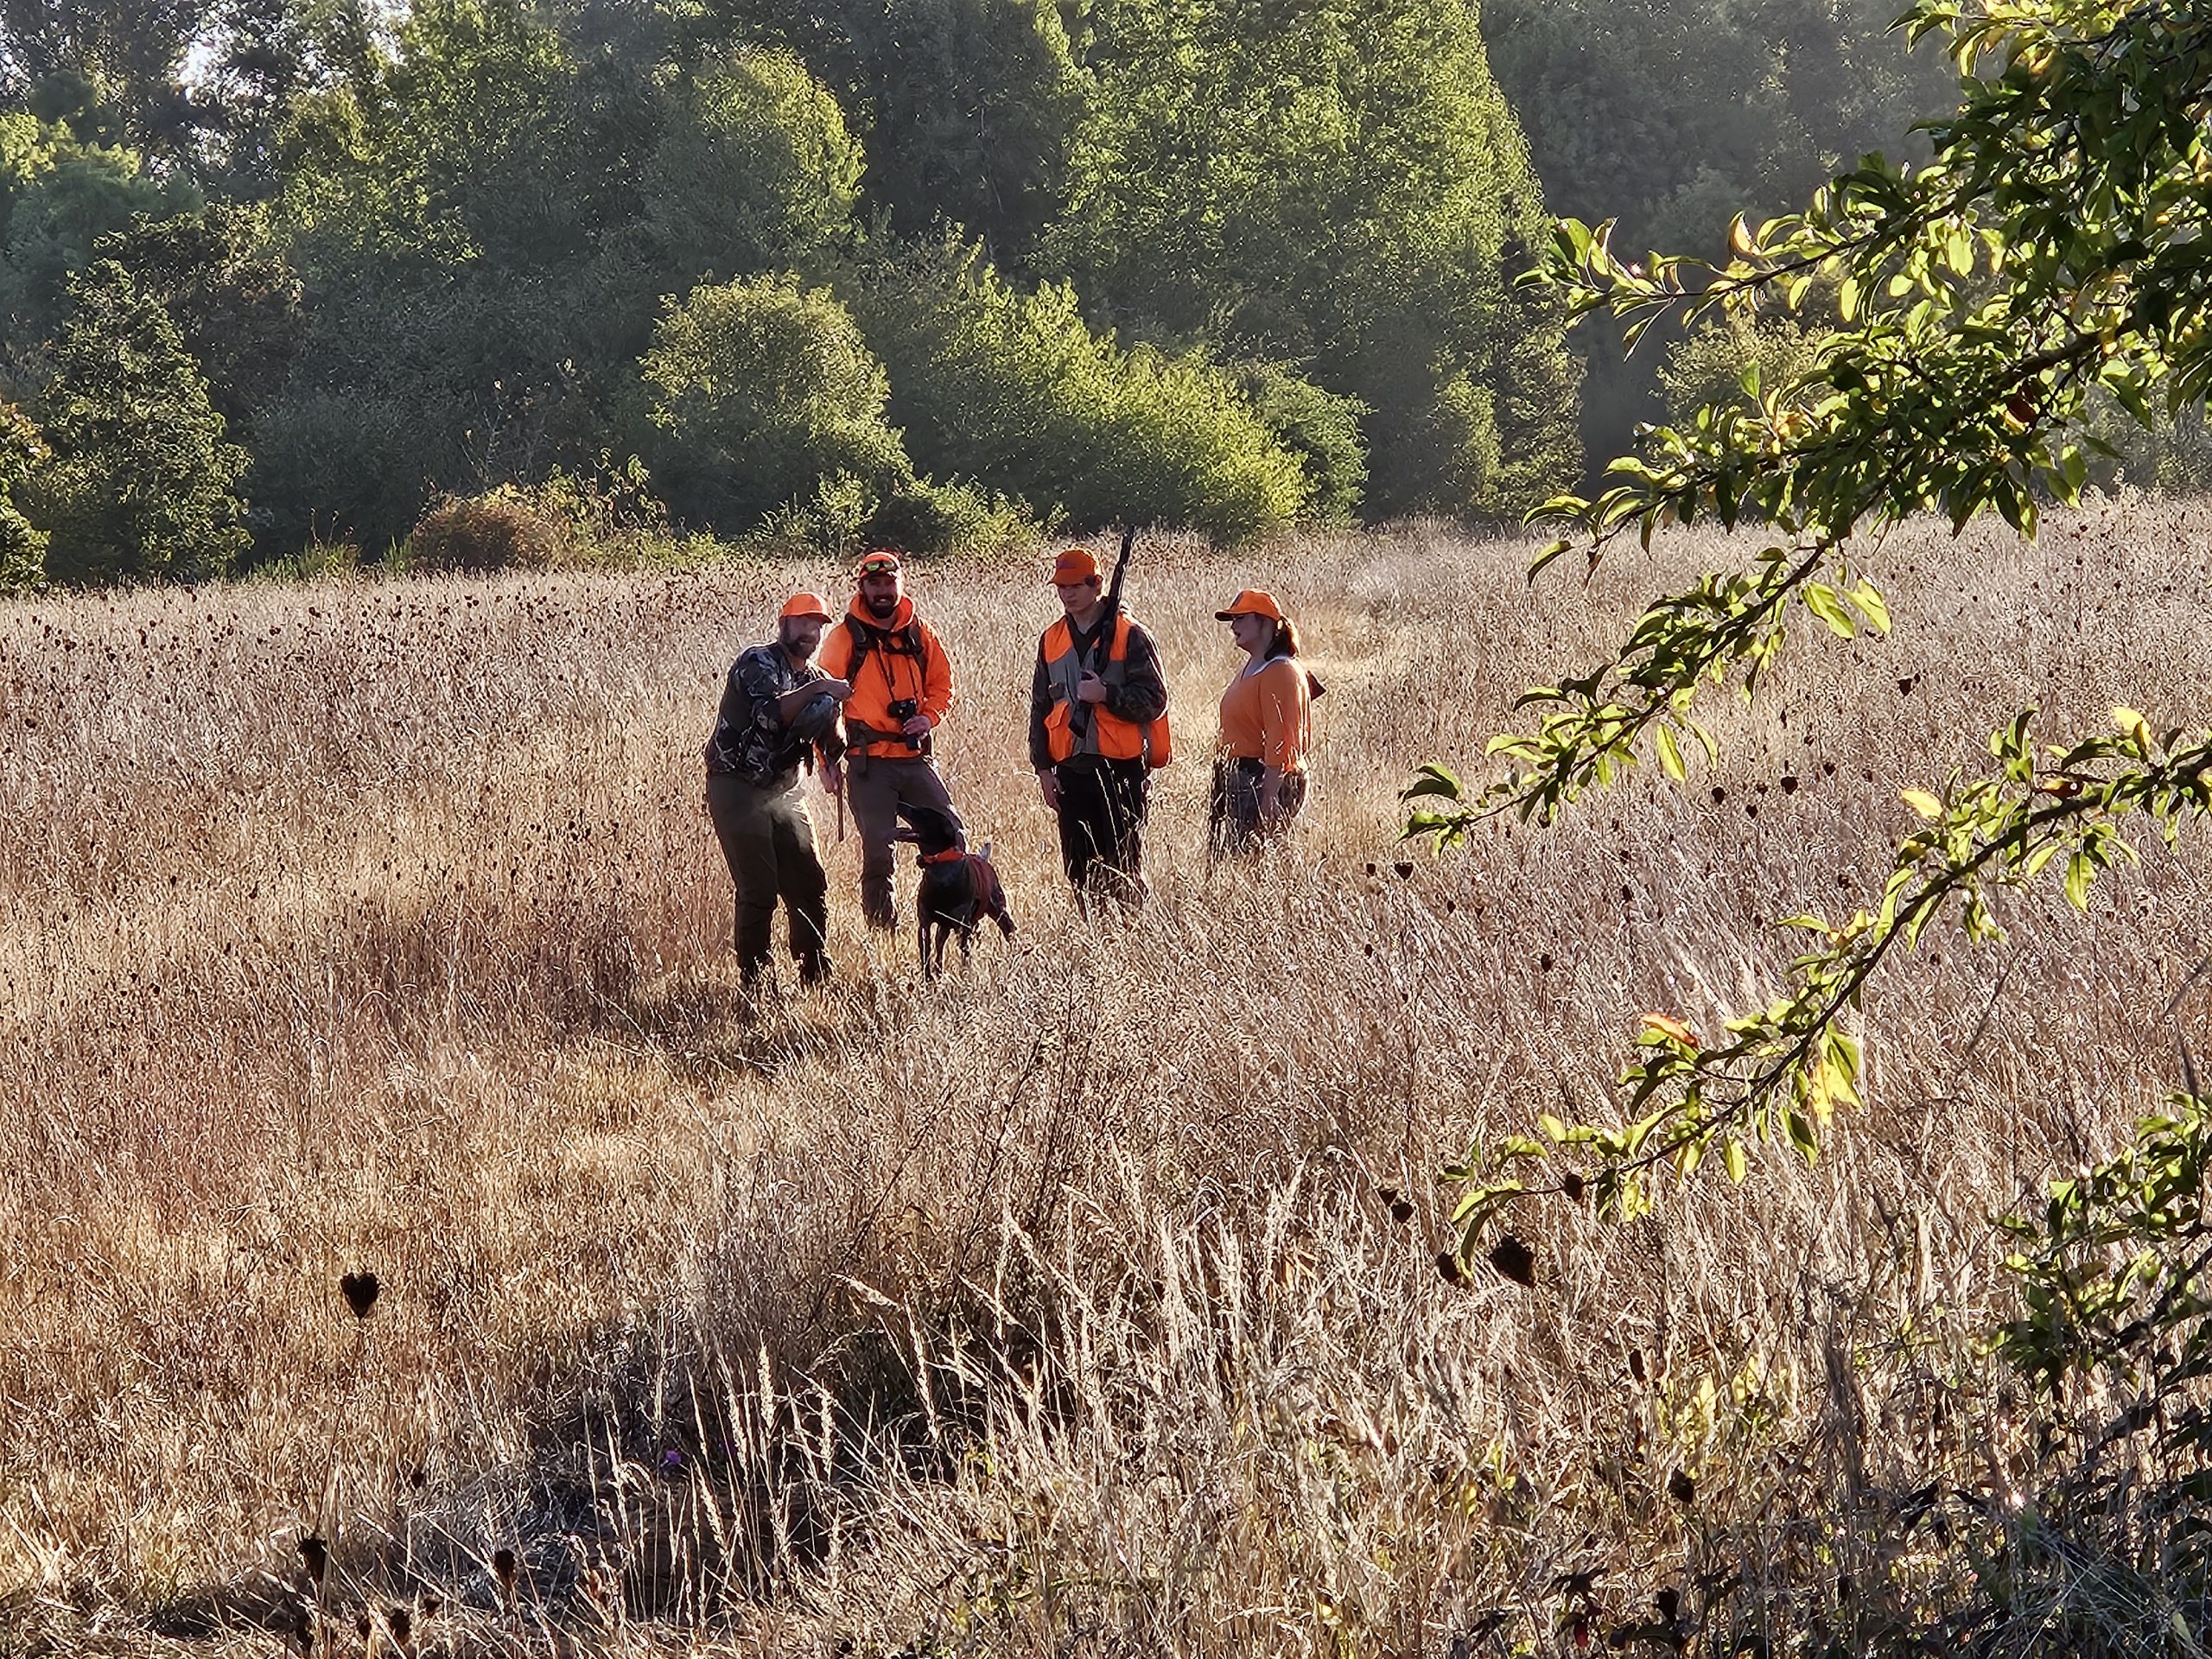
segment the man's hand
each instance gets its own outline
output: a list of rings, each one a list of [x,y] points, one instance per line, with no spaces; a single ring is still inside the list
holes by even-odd
[[[932,717],[925,714],[918,714],[906,719],[900,728],[902,734],[911,738],[925,737],[932,729],[936,722]]]
[[[826,677],[811,683],[807,689],[815,695],[828,695],[841,704],[849,699],[855,691],[849,681],[835,677]]]
[[[1078,700],[1085,703],[1096,705],[1103,702],[1109,696],[1109,688],[1095,670],[1086,670],[1079,681],[1076,694]]]
[[[1047,810],[1057,813],[1059,808],[1061,796],[1060,785],[1055,769],[1047,768],[1037,773],[1041,798]]]

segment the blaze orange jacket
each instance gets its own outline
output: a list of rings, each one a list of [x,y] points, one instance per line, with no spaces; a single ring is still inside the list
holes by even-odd
[[[864,755],[909,759],[922,752],[918,742],[894,736],[902,722],[889,712],[893,702],[911,701],[936,723],[942,721],[954,701],[954,678],[949,657],[930,626],[916,618],[911,599],[904,597],[888,623],[877,624],[856,594],[846,616],[827,629],[816,661],[828,675],[852,681],[854,690],[842,709],[849,746]]]

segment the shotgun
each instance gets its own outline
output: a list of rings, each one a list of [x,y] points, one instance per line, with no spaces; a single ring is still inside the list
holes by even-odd
[[[1132,524],[1123,529],[1110,582],[1103,605],[1100,623],[1083,665],[1085,671],[1096,671],[1100,651],[1109,643],[1122,607],[1123,587],[1133,553],[1136,532]],[[1088,736],[1092,725],[1093,705],[1077,699],[1070,709],[1070,729],[1079,748]]]

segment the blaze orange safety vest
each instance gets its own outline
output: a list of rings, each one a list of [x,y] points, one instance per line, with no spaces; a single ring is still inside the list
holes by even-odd
[[[1048,677],[1058,693],[1046,721],[1049,751],[1055,764],[1084,753],[1116,760],[1144,759],[1150,768],[1166,766],[1172,758],[1172,741],[1166,712],[1143,725],[1114,715],[1104,702],[1090,705],[1089,729],[1078,738],[1071,718],[1084,665],[1076,653],[1072,627],[1065,617],[1047,629],[1042,648]],[[1107,658],[1099,675],[1109,686],[1117,688],[1126,683],[1126,663],[1130,622],[1126,612],[1117,615]]]

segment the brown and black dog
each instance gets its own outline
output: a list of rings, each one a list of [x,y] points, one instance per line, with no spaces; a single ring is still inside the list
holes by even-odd
[[[982,920],[993,921],[1008,938],[1016,931],[1000,878],[990,860],[988,844],[981,853],[968,853],[964,832],[957,820],[936,808],[900,804],[897,810],[906,825],[893,837],[916,845],[919,880],[917,899],[918,945],[922,968],[928,979],[942,971],[942,959],[948,938],[957,933],[966,961],[973,938]]]

